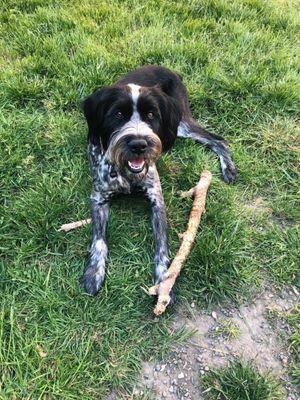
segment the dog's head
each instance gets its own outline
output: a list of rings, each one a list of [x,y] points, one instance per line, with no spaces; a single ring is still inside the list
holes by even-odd
[[[162,152],[170,148],[173,144],[177,134],[177,130],[181,117],[179,108],[175,101],[158,87],[142,87],[134,84],[122,85],[116,85],[98,90],[84,100],[83,109],[88,125],[88,138],[90,143],[96,146],[101,146],[109,161],[128,174],[144,175],[147,171],[149,166],[156,161]]]

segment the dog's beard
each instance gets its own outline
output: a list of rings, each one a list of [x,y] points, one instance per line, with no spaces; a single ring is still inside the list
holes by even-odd
[[[138,155],[132,152],[128,145],[129,136],[131,140],[133,136],[133,133],[121,132],[115,132],[111,140],[107,151],[108,159],[111,164],[115,165],[117,169],[127,176],[133,177],[136,179],[142,179],[148,171],[150,165],[156,162],[162,151],[162,146],[161,141],[155,133],[151,132],[142,135],[138,134],[135,137],[144,139],[148,144],[144,153]]]

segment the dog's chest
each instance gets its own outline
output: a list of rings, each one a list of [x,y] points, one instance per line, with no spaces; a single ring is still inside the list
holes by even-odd
[[[111,198],[116,195],[122,194],[145,193],[149,185],[151,186],[156,169],[151,165],[146,175],[142,178],[136,178],[134,179],[120,173],[113,164],[110,163],[104,154],[99,151],[99,148],[94,147],[90,147],[89,151],[91,171],[92,172],[93,186],[92,198],[100,202],[109,200]]]
[[[99,158],[98,163],[93,165],[92,166],[93,184],[95,192],[101,193],[101,197],[108,199],[115,195],[120,194],[130,194],[136,192],[140,192],[144,190],[142,182],[133,182],[128,179],[122,175],[110,164],[109,164],[105,158]]]
[[[130,183],[119,174],[114,169],[111,165],[105,163],[101,163],[98,168],[93,175],[94,175],[94,186],[96,190],[104,193],[109,196],[120,193],[129,194],[132,190]]]

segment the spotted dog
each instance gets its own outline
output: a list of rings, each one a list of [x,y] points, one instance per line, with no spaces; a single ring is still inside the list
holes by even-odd
[[[112,197],[117,194],[143,193],[149,199],[152,212],[152,224],[155,243],[154,269],[156,283],[160,282],[169,265],[166,211],[159,177],[155,163],[159,156],[174,145],[176,137],[191,138],[211,149],[219,157],[224,181],[233,184],[237,175],[236,169],[223,138],[205,130],[193,119],[189,107],[187,91],[180,76],[166,68],[152,65],[140,68],[128,74],[111,86],[97,90],[83,101],[83,109],[88,125],[89,154],[93,183],[91,198],[93,231],[89,262],[83,277],[83,284],[86,292],[94,296],[102,286],[105,276],[105,268],[108,252],[106,232],[109,216],[109,204]]]

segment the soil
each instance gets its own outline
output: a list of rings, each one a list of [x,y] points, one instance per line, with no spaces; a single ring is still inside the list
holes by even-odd
[[[143,362],[141,372],[133,392],[130,396],[112,392],[108,399],[133,399],[200,400],[204,399],[199,377],[203,376],[213,369],[218,369],[226,366],[234,359],[240,358],[252,362],[262,374],[267,372],[281,380],[285,389],[287,400],[296,400],[300,398],[300,393],[292,383],[288,373],[291,361],[287,340],[292,333],[287,323],[283,320],[271,320],[268,316],[272,310],[287,311],[296,305],[299,300],[299,294],[295,287],[278,295],[271,290],[255,297],[251,304],[246,301],[238,307],[230,304],[223,308],[219,307],[210,312],[196,308],[194,304],[188,304],[177,311],[172,323],[170,334],[174,334],[178,330],[184,327],[194,333],[184,344],[174,346],[167,358],[161,361],[154,360]]]

